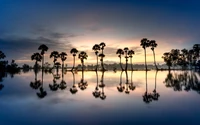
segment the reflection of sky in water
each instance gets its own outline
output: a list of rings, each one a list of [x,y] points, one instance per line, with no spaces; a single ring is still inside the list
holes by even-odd
[[[4,88],[0,92],[0,125],[13,125],[22,124],[33,125],[37,124],[60,125],[65,125],[68,123],[81,124],[108,124],[112,123],[119,124],[132,124],[136,123],[145,124],[149,123],[160,124],[186,124],[197,123],[200,115],[200,110],[199,106],[200,102],[199,98],[200,96],[197,92],[193,91],[186,92],[185,90],[178,92],[174,91],[173,88],[166,88],[164,83],[163,83],[168,73],[168,71],[158,72],[157,77],[157,91],[160,95],[158,101],[153,101],[148,104],[145,103],[142,96],[146,90],[145,77],[145,72],[141,71],[135,71],[133,74],[133,83],[136,87],[136,89],[128,94],[118,92],[117,87],[120,82],[120,76],[121,72],[113,73],[115,72],[105,72],[104,77],[105,88],[104,89],[106,97],[105,101],[99,98],[95,98],[92,94],[96,86],[96,72],[85,72],[84,77],[88,84],[87,89],[82,91],[78,87],[78,92],[72,95],[69,90],[72,86],[73,82],[72,73],[68,71],[64,78],[67,83],[67,90],[50,91],[49,87],[49,83],[53,84],[53,79],[52,74],[44,74],[44,88],[47,92],[47,96],[40,100],[36,95],[37,90],[33,90],[30,86],[30,82],[34,80],[34,72],[29,72],[25,74],[16,75],[12,78],[8,77],[3,79]],[[148,74],[148,94],[153,92],[155,84],[155,71],[150,71]],[[77,74],[75,74],[76,87],[81,79],[81,71]],[[121,79],[124,85],[126,81],[126,74],[124,72]],[[99,85],[101,78],[101,72],[98,73]],[[129,83],[130,82],[131,72],[128,72]],[[38,75],[38,79],[41,79],[41,71]],[[56,82],[60,84],[61,78]],[[199,76],[197,76],[197,77],[199,81]]]

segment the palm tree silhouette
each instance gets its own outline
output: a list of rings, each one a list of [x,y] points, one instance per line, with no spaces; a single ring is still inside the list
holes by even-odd
[[[133,85],[132,77],[133,75],[133,71],[131,71],[131,82],[129,86],[129,89],[133,91],[134,89],[135,91],[136,86]]]
[[[157,81],[157,75],[158,71],[156,71],[155,78],[155,87],[153,91],[152,98],[154,100],[158,100],[158,99],[160,95],[161,94],[157,93],[156,88],[157,83],[156,85]]]
[[[96,69],[95,69],[97,72],[98,68],[98,54],[100,50],[100,46],[97,44],[95,44],[92,49],[93,50],[95,51],[96,59],[97,57],[97,62]]]
[[[123,71],[121,71],[120,78],[120,82],[118,88],[117,86],[117,90],[120,92],[123,92],[125,88],[122,83],[122,77]]]
[[[92,93],[95,98],[99,98],[101,94],[101,91],[100,93],[98,86],[99,88],[98,81],[98,72],[96,70],[96,76],[97,82],[96,80],[97,83],[95,89],[96,90]]]
[[[141,41],[140,47],[141,45],[144,50],[145,56],[145,66],[147,72],[147,68],[146,57],[146,48],[149,47],[149,40],[146,39],[148,38],[143,38]]]
[[[42,56],[42,68],[43,70],[44,60],[44,55],[47,50],[48,52],[48,47],[45,45],[43,44],[39,46],[38,50],[41,50],[41,53],[40,53]]]
[[[67,54],[64,52],[62,52],[59,54],[62,62],[62,73],[64,70],[64,62],[67,58]]]
[[[125,70],[126,71],[127,71],[128,63],[128,57],[129,59],[128,54],[128,49],[129,51],[128,47],[126,47],[124,48],[125,58],[126,63]]]
[[[99,55],[101,58],[101,62],[102,70],[104,71],[105,70],[103,62],[103,59],[105,56],[103,52],[104,49],[106,45],[104,42],[101,42],[99,45],[101,50],[102,50],[101,56]],[[104,56],[103,57],[103,55],[104,55]]]
[[[116,53],[117,54],[118,54],[119,59],[120,57],[120,66],[122,71],[124,71],[123,67],[122,66],[121,60],[121,56],[124,55],[124,51],[122,49],[118,49]]]
[[[88,56],[86,52],[83,51],[79,53],[78,57],[81,61],[82,67],[82,72],[84,69],[84,58],[86,61]]]
[[[6,56],[1,50],[0,53],[0,59],[4,59]]]
[[[84,59],[87,59],[88,56],[86,52],[83,51],[79,53],[78,57],[81,61],[82,67],[82,78],[79,84],[79,86],[82,90],[86,89],[87,85],[87,83],[88,82],[84,81]]]
[[[52,53],[51,51],[50,58],[54,58],[53,63],[54,63],[53,68],[55,67],[55,62],[56,64],[57,58],[59,58],[60,57],[59,52],[55,51],[53,51]]]
[[[135,53],[133,50],[129,50],[128,53],[128,54],[130,58],[131,70],[133,71],[132,58]]]
[[[71,70],[72,72],[75,66],[75,57],[78,52],[79,51],[75,48],[71,49],[70,53],[73,54],[74,59],[73,64],[73,66]]]
[[[146,90],[143,96],[143,101],[146,103],[150,103],[152,100],[152,95],[149,93],[148,92],[147,77],[147,70],[146,72],[145,78],[146,80]]]
[[[104,57],[105,57],[105,55],[101,53],[100,55],[99,53],[99,57],[102,59],[100,59],[101,63],[101,66],[103,66],[102,70],[104,71],[105,70],[104,66],[102,62]]]
[[[155,52],[154,50],[157,46],[157,44],[155,40],[151,40],[149,43],[152,51],[153,51],[154,58],[154,62],[156,69],[157,70],[158,70],[157,63],[156,65]]]
[[[41,62],[42,58],[42,57],[39,53],[35,53],[31,56],[31,60],[35,60],[36,61],[35,64],[34,68],[37,70],[38,68],[38,62]]]
[[[70,89],[70,91],[72,94],[76,94],[78,91],[78,90],[75,84],[75,76],[73,71],[72,70],[73,80],[73,85]]]

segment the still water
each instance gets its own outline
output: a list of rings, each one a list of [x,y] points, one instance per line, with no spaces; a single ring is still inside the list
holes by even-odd
[[[122,72],[114,72],[108,71],[104,73],[102,72],[87,72],[85,71],[83,75],[82,72],[74,73],[68,72],[62,77],[59,73],[60,77],[55,78],[56,74],[44,74],[43,79],[43,85],[37,87],[29,85],[39,80],[42,82],[42,72],[38,73],[35,79],[35,72],[30,72],[17,74],[12,77],[7,73],[7,76],[0,79],[1,88],[0,93],[0,125],[55,125],[78,124],[98,125],[107,124],[157,124],[167,125],[174,124],[198,124],[200,117],[200,77],[199,73],[188,71],[158,71],[148,71],[146,75],[145,71]]]

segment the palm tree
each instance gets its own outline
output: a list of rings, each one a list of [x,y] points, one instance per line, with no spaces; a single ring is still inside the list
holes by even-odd
[[[62,52],[59,54],[62,62],[62,73],[64,69],[64,62],[67,58],[67,54],[64,52]]]
[[[53,51],[52,53],[51,51],[50,58],[54,58],[53,63],[54,63],[53,67],[55,67],[55,62],[56,64],[57,58],[59,58],[60,57],[59,52],[55,51]]]
[[[129,59],[128,54],[128,49],[129,51],[128,47],[126,47],[124,48],[125,58],[126,62],[125,71],[127,71],[128,61],[128,57]]]
[[[38,50],[41,50],[42,60],[42,68],[43,70],[44,60],[44,55],[47,50],[48,52],[48,47],[45,45],[43,44],[39,46]]]
[[[101,53],[100,55],[99,53],[99,57],[102,59],[100,59],[103,72],[105,70],[104,66],[102,62],[104,57],[105,57],[105,55]]]
[[[122,66],[121,59],[121,55],[124,55],[124,51],[122,49],[118,49],[116,53],[117,54],[118,54],[119,59],[120,57],[120,66],[122,71],[124,71],[123,67]]]
[[[35,61],[35,66],[34,66],[36,70],[38,67],[38,62],[41,62],[42,58],[43,57],[39,54],[41,53],[35,53],[31,56],[31,60],[35,60],[36,62]]]
[[[4,59],[6,56],[5,55],[1,50],[0,52],[0,59]]]
[[[83,51],[79,53],[78,57],[81,61],[82,67],[82,72],[84,69],[84,59],[88,60],[87,59],[88,56],[86,52]]]
[[[83,51],[79,53],[78,57],[81,61],[82,67],[82,78],[79,84],[79,86],[82,90],[86,89],[87,85],[87,82],[84,81],[84,59],[87,59],[88,56],[86,52]]]
[[[75,57],[78,52],[79,51],[75,48],[71,49],[70,53],[73,54],[74,59],[73,64],[73,66],[71,70],[72,72],[75,66]]]
[[[105,70],[103,62],[103,59],[105,56],[104,53],[103,54],[104,47],[107,45],[103,42],[102,41],[99,45],[101,50],[102,50],[102,53],[100,54],[104,55],[104,56],[100,56],[101,58],[101,62],[102,70]]]
[[[97,44],[95,44],[92,49],[95,51],[96,59],[97,57],[97,63],[95,71],[96,70],[97,72],[98,68],[98,55],[100,48],[101,47]]]
[[[130,58],[131,70],[133,71],[132,58],[135,53],[133,50],[129,50],[128,53],[128,54]]]
[[[147,68],[146,57],[146,48],[149,47],[149,40],[147,38],[143,38],[141,41],[140,47],[141,45],[144,50],[145,56],[145,66],[147,72]]]
[[[155,40],[151,40],[149,43],[152,51],[153,51],[154,58],[154,62],[156,69],[157,70],[158,70],[157,63],[156,65],[155,52],[154,50],[157,46],[157,44]]]

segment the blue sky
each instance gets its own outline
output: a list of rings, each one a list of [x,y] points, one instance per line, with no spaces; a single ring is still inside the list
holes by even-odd
[[[200,7],[199,9],[200,3],[198,0],[190,0],[186,1],[178,0],[129,0],[125,1],[119,0],[27,0],[0,0],[0,13],[1,17],[0,26],[0,48],[7,56],[8,60],[14,59],[19,63],[25,63],[32,64],[30,57],[33,53],[38,51],[37,49],[40,44],[46,44],[50,48],[45,57],[48,58],[50,52],[54,50],[67,52],[69,57],[68,62],[70,65],[72,61],[69,51],[72,47],[76,47],[79,51],[86,51],[89,55],[87,63],[91,63],[95,62],[95,55],[91,49],[94,44],[104,41],[107,45],[105,51],[107,55],[105,59],[108,62],[119,62],[115,53],[118,48],[128,47],[136,51],[134,63],[139,63],[143,62],[143,49],[139,46],[141,38],[155,39],[159,45],[156,49],[157,58],[158,62],[162,62],[161,56],[165,52],[173,48],[191,48],[194,43],[199,43],[200,34]],[[147,61],[152,62],[152,53],[149,49]],[[51,58],[46,61],[52,62]]]

